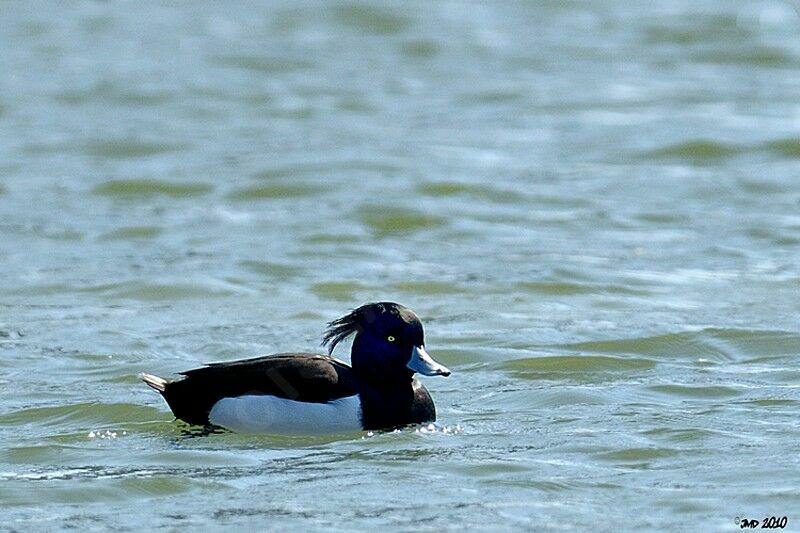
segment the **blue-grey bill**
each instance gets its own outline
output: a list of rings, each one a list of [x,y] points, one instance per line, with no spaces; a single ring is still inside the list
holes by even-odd
[[[414,371],[427,376],[434,376],[439,375],[444,376],[448,376],[452,373],[448,368],[434,361],[426,351],[423,345],[415,346],[412,350],[411,358],[407,365],[408,368]]]

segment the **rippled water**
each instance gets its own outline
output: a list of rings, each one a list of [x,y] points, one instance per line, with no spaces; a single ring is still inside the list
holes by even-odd
[[[800,6],[789,2],[660,2],[325,3],[295,2],[150,5],[79,2],[49,10],[5,2],[0,23],[0,324],[0,512],[2,530],[173,527],[288,529],[675,529],[734,530],[734,517],[788,516],[788,529],[800,528],[800,373],[798,369],[800,292]],[[455,371],[449,379],[425,379],[440,412],[436,427],[311,439],[200,435],[174,421],[164,403],[135,377],[142,370],[168,375],[207,362],[288,350],[317,350],[325,322],[366,301],[399,300],[424,317],[430,353]]]

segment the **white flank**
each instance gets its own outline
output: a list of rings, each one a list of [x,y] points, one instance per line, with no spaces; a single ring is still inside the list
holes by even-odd
[[[247,395],[238,397],[223,398],[214,405],[209,414],[209,421],[213,424],[240,433],[282,434],[309,435],[355,431],[362,430],[360,398],[356,395],[342,398],[325,403],[315,403],[295,401],[267,395]]]

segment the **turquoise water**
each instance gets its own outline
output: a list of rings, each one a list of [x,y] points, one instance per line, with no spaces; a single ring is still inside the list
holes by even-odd
[[[735,517],[788,516],[788,529],[800,530],[800,373],[798,369],[800,297],[800,15],[792,2],[660,2],[327,3],[295,2],[151,5],[78,2],[50,10],[8,1],[0,18],[0,224],[0,528],[6,530],[183,528],[260,530],[669,529],[738,530]],[[434,427],[309,439],[201,435],[174,421],[162,400],[136,379],[140,370],[166,375],[209,362],[290,350],[318,350],[325,323],[366,301],[401,301],[424,318],[429,353],[455,372],[450,378],[423,378],[439,408]]]

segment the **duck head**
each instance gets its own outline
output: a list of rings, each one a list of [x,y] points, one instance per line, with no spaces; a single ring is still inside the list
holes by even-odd
[[[354,373],[370,380],[393,381],[398,379],[410,379],[415,372],[428,376],[450,376],[450,370],[432,359],[425,350],[423,325],[414,312],[399,304],[391,302],[381,302],[363,305],[344,316],[329,323],[322,344],[327,345],[330,354],[340,341],[355,333],[351,353],[351,361]]]

